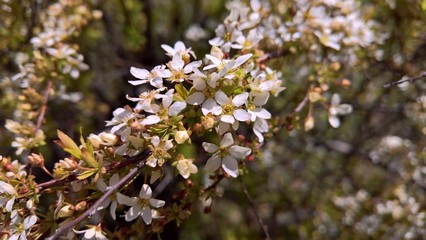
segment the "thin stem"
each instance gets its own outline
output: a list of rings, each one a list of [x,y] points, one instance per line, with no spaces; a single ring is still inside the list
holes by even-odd
[[[127,158],[124,160],[116,163],[112,163],[106,166],[105,167],[106,173],[109,173],[120,169],[124,167],[140,161],[141,161],[141,159],[145,160],[151,152],[149,150],[145,150],[145,151],[138,155],[131,157]],[[63,184],[71,182],[77,180],[78,175],[76,174],[70,174],[70,175],[63,179],[55,179],[42,183],[38,184],[38,188],[42,191],[47,189],[50,188],[63,185]]]
[[[402,79],[398,81],[389,83],[384,85],[384,88],[389,88],[406,82],[410,82],[412,83],[424,78],[426,78],[426,70],[425,72],[421,72],[423,73],[419,76],[411,78],[408,78]]]
[[[256,205],[253,199],[249,193],[243,178],[244,177],[240,177],[240,180],[243,191],[246,196],[253,211],[257,220],[259,225],[263,231],[264,232],[265,238],[267,240],[271,240],[270,234],[269,234],[267,225],[265,225],[258,212],[257,209]]]
[[[52,240],[56,239],[67,232],[77,224],[84,220],[85,218],[94,213],[95,213],[99,206],[126,183],[136,176],[139,170],[145,165],[145,161],[150,154],[145,154],[143,160],[136,165],[136,167],[129,171],[129,173],[125,176],[118,182],[112,186],[108,187],[107,191],[87,210],[83,213],[73,220],[69,222],[60,228],[51,236],[46,240]]]
[[[36,126],[33,133],[35,135],[39,129],[40,129],[43,122],[47,107],[48,97],[52,87],[52,82],[50,79],[47,84],[47,86],[43,96],[42,104],[37,120]]]

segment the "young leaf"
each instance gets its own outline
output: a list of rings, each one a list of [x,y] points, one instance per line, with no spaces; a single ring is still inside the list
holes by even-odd
[[[77,176],[77,179],[82,180],[87,178],[91,176],[97,172],[97,170],[95,169],[91,169],[87,170]]]
[[[62,144],[59,143],[59,145],[62,145],[64,150],[77,158],[81,159],[81,151],[74,141],[64,133],[62,131],[58,130],[57,131],[58,136],[61,141]]]
[[[82,157],[81,160],[83,160],[87,165],[91,167],[98,168],[98,164],[93,154],[93,152],[89,152],[86,148],[82,148],[81,153]]]

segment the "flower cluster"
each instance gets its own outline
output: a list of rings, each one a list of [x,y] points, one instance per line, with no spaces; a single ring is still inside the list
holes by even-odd
[[[42,106],[47,104],[47,97],[60,97],[64,99],[79,100],[78,95],[68,96],[65,90],[65,86],[60,80],[68,78],[76,79],[80,76],[80,71],[84,71],[88,69],[88,65],[83,62],[83,55],[78,52],[78,46],[68,43],[69,39],[78,35],[80,30],[91,18],[101,16],[99,11],[91,12],[87,6],[80,1],[71,1],[63,0],[50,5],[39,17],[42,24],[40,30],[30,41],[32,48],[32,54],[20,53],[16,54],[16,62],[20,69],[20,72],[11,77],[7,77],[2,80],[2,86],[4,93],[4,98],[15,108],[14,119],[7,120],[6,124],[6,128],[10,131],[15,134],[15,140],[11,145],[17,149],[16,154],[20,155],[25,150],[29,150],[44,144],[45,135],[40,126],[42,121],[37,118],[43,114]]]

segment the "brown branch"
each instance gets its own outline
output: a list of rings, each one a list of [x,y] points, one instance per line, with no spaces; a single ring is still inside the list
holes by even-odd
[[[149,151],[144,151],[143,157],[138,159],[141,161],[136,165],[136,167],[129,171],[129,173],[121,179],[115,184],[107,188],[107,190],[90,208],[73,220],[67,223],[56,231],[53,235],[46,239],[53,240],[58,238],[64,234],[87,217],[95,213],[99,206],[106,200],[114,193],[118,190],[125,184],[137,175],[138,171],[145,165],[145,161],[149,155]]]
[[[245,194],[254,213],[259,225],[263,231],[266,240],[271,240],[270,234],[269,234],[268,230],[268,226],[265,224],[264,223],[259,214],[255,203],[253,199],[249,193],[243,178],[241,175],[240,179],[241,185],[243,189],[244,194]]]
[[[410,78],[405,78],[398,81],[389,83],[384,85],[384,88],[389,88],[403,83],[408,82],[413,83],[424,78],[426,78],[426,71],[423,71],[421,75],[416,77]]]
[[[48,97],[52,87],[52,82],[50,79],[47,84],[47,86],[43,96],[42,104],[37,120],[36,126],[33,133],[35,135],[39,129],[40,129],[43,122],[47,107]]]
[[[141,153],[141,154],[131,157],[129,157],[122,161],[116,163],[112,163],[106,166],[105,165],[106,173],[109,173],[120,169],[124,167],[148,158],[150,151],[146,150]],[[62,186],[63,184],[71,182],[77,180],[78,175],[76,174],[72,174],[63,179],[55,179],[42,183],[38,184],[38,186],[37,186],[40,190],[41,191],[58,186]]]

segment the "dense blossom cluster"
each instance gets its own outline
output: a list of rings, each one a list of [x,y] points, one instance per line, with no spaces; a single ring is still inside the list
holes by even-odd
[[[306,96],[293,115],[309,105],[304,128],[307,132],[314,127],[313,107],[316,102],[326,109],[329,124],[334,128],[340,127],[341,121],[339,117],[351,113],[354,109],[350,104],[342,103],[341,95],[333,93],[330,86],[343,65],[352,67],[359,62],[357,52],[362,48],[372,49],[376,57],[381,53],[375,49],[387,36],[377,32],[379,25],[362,12],[361,4],[356,0],[340,1],[329,0],[295,1],[288,6],[272,8],[267,1],[251,0],[249,5],[236,1],[229,2],[230,14],[216,30],[216,36],[209,41],[211,48],[209,53],[198,59],[194,51],[179,40],[173,46],[161,45],[170,61],[149,69],[131,67],[130,72],[134,79],[128,80],[130,84],[144,90],[136,96],[126,96],[134,105],[114,109],[112,119],[106,122],[106,130],[98,134],[92,133],[77,143],[60,130],[56,143],[70,155],[56,163],[51,174],[44,166],[43,155],[32,153],[28,158],[29,162],[47,172],[54,179],[45,183],[34,183],[34,176],[26,172],[26,165],[1,156],[0,193],[0,231],[9,239],[41,238],[50,235],[54,238],[66,233],[66,238],[108,239],[103,222],[105,211],[113,220],[122,219],[126,222],[140,221],[154,233],[160,232],[167,222],[174,221],[179,223],[189,215],[191,204],[201,200],[208,206],[217,194],[216,185],[224,178],[236,178],[245,172],[246,159],[254,159],[271,130],[271,113],[265,108],[269,100],[284,91],[283,83],[286,67],[280,72],[265,64],[268,59],[287,54],[302,55],[298,60],[308,64],[295,72],[310,82],[306,87]],[[17,148],[17,156],[44,143],[44,134],[40,127],[47,96],[65,96],[60,80],[67,78],[78,79],[81,71],[88,69],[76,45],[66,43],[92,18],[101,16],[98,11],[93,12],[80,1],[63,0],[51,5],[41,17],[42,29],[30,40],[32,55],[19,54],[16,58],[22,72],[1,82],[6,97],[12,100],[16,87],[24,89],[19,96],[13,120],[6,120],[6,128],[17,136],[11,145]],[[390,237],[394,232],[406,238],[415,238],[426,234],[423,228],[426,213],[420,210],[419,200],[410,196],[404,185],[399,185],[389,200],[375,201],[374,206],[367,205],[373,197],[363,188],[354,195],[335,196],[331,203],[343,212],[342,225],[353,225],[360,232],[373,237],[379,232]],[[373,162],[387,165],[406,180],[424,184],[426,170],[415,167],[423,161],[411,154],[411,166],[397,167],[382,156],[406,147],[413,151],[419,151],[409,142],[397,137],[387,136],[369,155]],[[174,174],[183,177],[184,188],[173,196],[173,203],[158,198],[163,180]],[[54,190],[58,197],[46,216],[36,213],[40,195]],[[213,183],[203,189],[190,180],[197,173]],[[196,148],[191,143],[200,143],[198,147],[207,157],[194,156],[185,150]],[[383,229],[385,218],[391,216],[399,224]],[[189,34],[195,39],[205,38],[194,26]],[[319,214],[325,225],[331,219],[325,214]],[[142,178],[142,182],[134,190],[132,182]],[[349,79],[338,83],[343,87],[350,85]],[[360,214],[365,208],[370,208],[369,215]]]
[[[88,66],[83,62],[84,58],[78,51],[78,46],[66,42],[71,38],[76,36],[84,25],[94,16],[98,17],[100,13],[96,11],[92,13],[90,9],[80,1],[71,1],[63,0],[49,6],[47,10],[43,12],[40,18],[42,25],[40,32],[30,40],[32,51],[30,54],[24,53],[17,53],[15,59],[17,65],[19,65],[20,72],[13,76],[2,79],[1,87],[2,87],[4,100],[14,105],[15,111],[12,119],[8,119],[6,123],[6,128],[10,131],[15,134],[15,139],[11,145],[17,149],[15,154],[19,155],[34,148],[45,144],[45,135],[38,122],[38,118],[42,113],[42,109],[45,104],[45,95],[52,97],[60,97],[75,101],[80,99],[79,94],[69,95],[65,92],[65,86],[61,81],[70,77],[74,79],[78,78],[81,71],[87,70]]]

